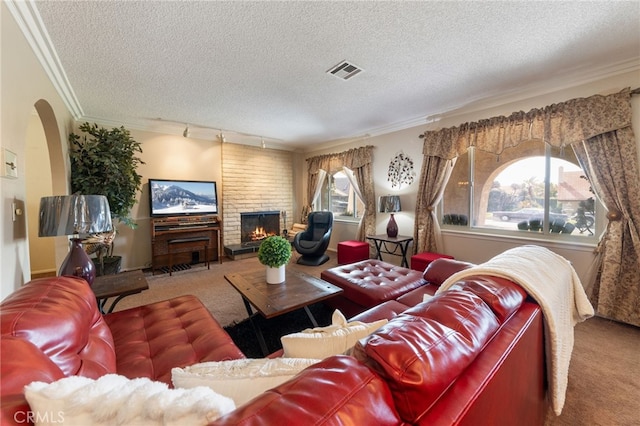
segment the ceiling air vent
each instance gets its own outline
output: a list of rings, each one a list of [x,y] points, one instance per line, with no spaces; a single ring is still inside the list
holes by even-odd
[[[342,62],[335,66],[329,70],[327,72],[341,79],[346,80],[361,72],[363,70],[355,65],[346,61],[342,61]]]

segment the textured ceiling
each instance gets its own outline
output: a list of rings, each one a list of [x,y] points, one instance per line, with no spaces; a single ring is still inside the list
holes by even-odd
[[[308,148],[308,144],[372,135],[425,123],[428,116],[466,107],[476,102],[546,91],[581,83],[635,67],[640,63],[640,2],[605,1],[601,2],[555,1],[463,2],[459,1],[389,2],[360,1],[354,2],[293,1],[289,2],[154,1],[40,1],[34,2],[70,87],[77,103],[79,119],[152,130],[170,126],[179,134],[188,122],[195,136],[212,137],[222,128],[232,140],[235,132],[255,135],[291,148]],[[345,82],[325,72],[344,59],[365,70]]]

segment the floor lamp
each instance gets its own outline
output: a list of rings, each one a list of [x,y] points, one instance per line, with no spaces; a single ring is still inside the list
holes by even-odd
[[[96,275],[95,266],[83,248],[81,234],[88,234],[112,231],[112,224],[109,205],[106,197],[99,195],[75,195],[43,197],[40,201],[39,220],[39,236],[43,237],[64,235],[71,236],[70,243],[70,249],[59,270],[59,276],[68,275],[82,277],[92,286]]]

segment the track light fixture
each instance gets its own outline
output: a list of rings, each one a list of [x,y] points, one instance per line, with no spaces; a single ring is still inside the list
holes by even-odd
[[[188,124],[183,132],[183,137],[188,138],[190,136],[190,132]]]
[[[264,150],[266,147],[266,146],[265,142],[263,138],[261,138],[261,146]]]

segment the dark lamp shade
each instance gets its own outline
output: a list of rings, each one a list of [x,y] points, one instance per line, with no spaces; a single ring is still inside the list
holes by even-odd
[[[113,229],[108,201],[105,196],[95,195],[75,195],[45,197],[41,198],[39,216],[39,237],[73,235],[70,244],[70,250],[62,264],[59,271],[60,276],[68,275],[81,277],[87,281],[89,285],[93,284],[96,274],[94,265],[82,246],[80,235],[112,231]]]
[[[379,196],[379,212],[386,213],[393,213],[401,211],[401,206],[400,197],[396,195],[389,195],[385,196]]]
[[[76,194],[65,196],[41,197],[39,215],[39,237],[87,234],[112,231],[112,223],[108,201],[106,197],[101,195],[83,195]]]

